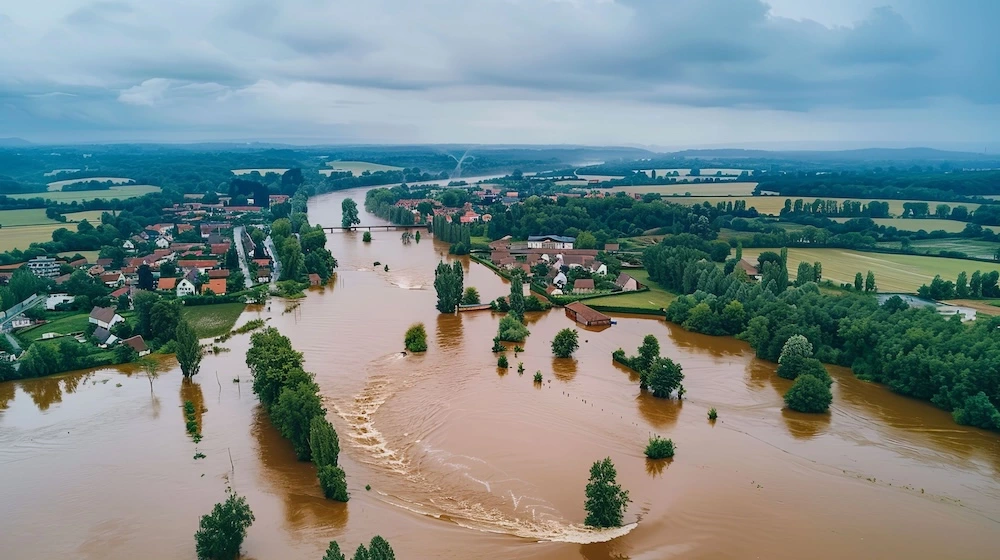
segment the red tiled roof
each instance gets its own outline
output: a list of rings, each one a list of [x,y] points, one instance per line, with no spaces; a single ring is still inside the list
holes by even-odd
[[[208,271],[208,275],[210,279],[215,278],[228,278],[231,272],[227,269],[213,269]]]
[[[137,335],[124,340],[122,342],[130,347],[138,353],[142,353],[148,350],[148,348],[141,335]]]
[[[158,284],[158,290],[174,290],[178,281],[178,278],[164,277],[160,277]]]
[[[179,260],[176,265],[183,268],[212,268],[220,264],[215,260],[210,260],[198,259],[196,260]]]
[[[225,279],[210,279],[208,282],[202,285],[202,294],[210,290],[217,295],[225,295],[227,286]]]
[[[579,289],[594,289],[595,284],[593,279],[588,279],[580,278],[575,281],[573,286],[574,290]]]
[[[211,244],[211,254],[216,255],[223,255],[229,251],[230,245],[229,243],[220,243],[216,244]]]

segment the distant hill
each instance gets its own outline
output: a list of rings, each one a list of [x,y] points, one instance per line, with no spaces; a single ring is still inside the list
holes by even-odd
[[[34,144],[30,142],[21,138],[13,137],[9,137],[7,138],[0,138],[0,147],[24,147],[31,146]]]
[[[741,158],[802,160],[817,161],[827,160],[846,161],[993,161],[999,159],[996,154],[950,151],[919,147],[898,149],[882,148],[824,151],[781,151],[730,149],[683,150],[669,155],[682,158],[725,159]]]

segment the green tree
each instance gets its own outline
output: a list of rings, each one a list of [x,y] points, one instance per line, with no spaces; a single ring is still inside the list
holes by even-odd
[[[465,305],[475,305],[480,303],[480,296],[477,289],[471,286],[466,288],[463,294],[461,303]]]
[[[346,560],[346,559],[339,546],[336,541],[331,541],[322,560]]]
[[[973,426],[985,429],[1000,430],[1000,413],[983,391],[979,391],[977,394],[966,398],[961,408],[957,408],[953,413],[954,420],[959,424]]]
[[[863,290],[864,286],[863,282],[864,282],[861,272],[857,272],[854,281],[854,286],[855,290],[859,292]]]
[[[823,381],[812,375],[800,375],[784,396],[784,401],[789,408],[798,412],[813,413],[825,412],[829,407],[832,401],[832,394],[829,387]]]
[[[794,380],[803,375],[811,375],[822,381],[828,386],[832,384],[832,380],[822,362],[814,358],[797,355],[785,356],[780,363],[777,369],[778,376],[786,379]]]
[[[968,276],[966,272],[962,270],[959,274],[956,280],[956,285],[955,285],[957,297],[964,299],[969,297],[970,293],[968,282]]]
[[[359,544],[358,548],[357,548],[355,553],[352,558],[352,560],[372,560],[363,544]]]
[[[281,280],[299,280],[305,275],[305,257],[297,237],[289,237],[283,240],[278,250],[281,266]]]
[[[807,262],[801,262],[798,266],[795,284],[797,286],[801,286],[806,283],[815,281],[815,272],[813,266]]]
[[[370,560],[395,560],[395,555],[393,550],[387,541],[378,534],[371,539],[368,550]]]
[[[150,311],[150,333],[158,344],[163,344],[169,341],[175,337],[178,324],[180,323],[181,317],[179,300],[172,300],[160,299],[154,303]]]
[[[340,448],[338,435],[333,426],[326,418],[320,415],[316,415],[310,420],[309,435],[309,445],[313,462],[319,467],[327,465],[337,466]]]
[[[588,231],[584,231],[577,236],[574,245],[574,249],[595,249],[597,245],[597,241],[594,235]]]
[[[349,502],[349,497],[346,481],[346,476],[344,472],[340,467],[332,465],[319,466],[317,473],[320,485],[326,498],[341,502]]]
[[[812,356],[814,350],[812,345],[805,336],[797,334],[788,338],[782,347],[781,353],[778,360],[779,364],[791,356],[797,356],[805,358]]]
[[[188,379],[199,373],[203,352],[198,337],[189,323],[185,320],[181,319],[178,324],[175,331],[176,343],[176,354],[183,376]]]
[[[872,271],[868,271],[867,276],[865,282],[865,292],[871,292],[873,293],[877,291],[877,287],[874,273]]]
[[[246,355],[246,362],[254,377],[253,390],[265,408],[270,410],[277,402],[282,389],[287,382],[290,372],[296,372],[301,371],[303,360],[302,354],[292,349],[290,340],[274,328],[270,327],[251,335],[251,346]]]
[[[199,528],[195,535],[196,553],[199,560],[232,560],[238,557],[241,545],[246,536],[247,530],[255,520],[254,516],[244,497],[231,493],[226,501],[215,505],[211,513],[202,517],[199,523]]]
[[[404,344],[407,351],[417,353],[426,352],[427,348],[427,337],[425,327],[421,322],[413,325],[406,331],[404,339]]]
[[[524,323],[525,301],[523,291],[523,284],[519,276],[513,276],[511,282],[510,294],[508,300],[510,310],[509,314],[520,322]]]
[[[271,228],[271,237],[276,240],[283,239],[290,237],[292,233],[292,225],[290,220],[286,218],[281,218],[273,222]]]
[[[822,262],[816,261],[813,265],[814,276],[816,282],[820,282],[822,279]]]
[[[553,354],[559,358],[569,358],[579,347],[577,330],[566,328],[559,331],[551,343]]]
[[[498,333],[497,338],[502,341],[511,342],[523,342],[530,333],[528,329],[519,321],[509,314],[502,317],[498,326]]]
[[[363,235],[362,240],[364,243],[370,243],[372,240],[372,236],[370,231],[365,231]]]
[[[437,308],[440,313],[453,313],[461,299],[463,292],[464,273],[459,262],[455,261],[451,266],[440,261],[435,273],[435,280],[434,284],[437,295]]]
[[[658,341],[655,336],[650,334],[645,336],[641,345],[638,350],[638,357],[636,361],[634,369],[640,372],[646,372],[651,369],[655,361],[660,355],[660,347]]]
[[[301,370],[290,372],[290,377],[302,380],[297,383],[289,382],[289,386],[282,389],[279,398],[272,411],[272,419],[282,436],[290,440],[299,460],[308,461],[311,457],[311,453],[309,437],[310,433],[310,424],[313,417],[318,415],[325,416],[325,411],[318,395],[318,388],[312,380],[311,374],[307,374]]]
[[[669,398],[675,390],[681,389],[681,383],[684,377],[680,366],[668,358],[657,358],[650,369],[646,373],[647,383],[654,397],[659,398]]]
[[[616,480],[616,470],[609,456],[603,460],[595,462],[590,469],[590,476],[586,489],[585,508],[587,512],[585,522],[587,526],[602,528],[617,527],[621,526],[625,511],[630,500],[627,490],[623,490]]]
[[[648,459],[656,460],[675,457],[675,447],[672,439],[664,439],[657,435],[653,435],[649,440],[645,449],[645,454]]]
[[[345,198],[342,203],[342,227],[346,229],[356,225],[360,224],[360,220],[359,216],[358,207],[355,201],[350,198]]]

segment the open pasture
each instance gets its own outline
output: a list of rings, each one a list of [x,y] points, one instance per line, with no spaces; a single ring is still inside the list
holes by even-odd
[[[623,186],[610,188],[610,191],[642,194],[657,193],[667,197],[669,202],[676,202],[673,195],[684,195],[691,192],[692,198],[720,197],[720,201],[727,201],[733,196],[749,196],[758,183],[752,182],[723,182],[721,183],[698,183],[667,185]]]
[[[894,227],[898,230],[903,231],[914,232],[922,230],[929,232],[941,230],[951,233],[959,233],[965,229],[967,222],[947,219],[921,218],[903,219],[905,218],[874,218],[873,221],[880,226]],[[844,223],[852,218],[833,218],[833,220],[842,223]]]
[[[131,182],[133,179],[118,177],[111,177],[100,176],[96,177],[92,177],[61,180],[48,183],[47,188],[48,191],[61,191],[63,187],[68,185],[93,181],[104,182],[110,182],[116,184],[123,184]]]
[[[970,274],[977,270],[987,272],[995,270],[1000,271],[1000,263],[992,263],[928,256],[869,253],[843,249],[823,248],[812,249],[790,248],[788,252],[788,266],[790,279],[794,280],[798,265],[802,262],[822,262],[822,277],[837,283],[853,283],[856,273],[861,272],[864,277],[870,269],[875,275],[879,292],[896,292],[915,293],[921,284],[929,284],[935,275],[940,275],[945,279],[954,281],[960,272],[965,271]],[[744,258],[755,258],[763,251],[779,252],[779,249],[756,249],[744,249]]]
[[[113,187],[109,190],[71,191],[67,192],[59,191],[52,191],[40,193],[25,193],[8,195],[9,198],[20,199],[43,198],[50,201],[63,203],[80,202],[97,199],[113,200],[135,198],[149,193],[160,192],[160,187],[149,185],[126,185]]]

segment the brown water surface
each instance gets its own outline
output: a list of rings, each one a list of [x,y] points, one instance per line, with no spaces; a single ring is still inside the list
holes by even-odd
[[[207,356],[194,383],[182,383],[175,361],[166,359],[152,388],[143,373],[120,367],[0,385],[0,558],[190,559],[199,516],[225,497],[227,483],[247,498],[257,518],[244,545],[246,559],[319,559],[331,538],[349,550],[378,533],[390,540],[399,558],[661,559],[666,558],[995,558],[1000,547],[1000,437],[954,424],[946,413],[855,379],[848,371],[832,367],[835,401],[829,415],[802,415],[782,410],[781,394],[789,387],[741,341],[693,334],[655,319],[624,315],[603,332],[580,331],[581,347],[572,360],[553,359],[549,344],[557,331],[572,325],[559,309],[529,317],[530,336],[509,370],[499,370],[490,349],[499,317],[485,311],[443,317],[434,310],[433,269],[439,259],[449,260],[447,247],[428,238],[404,246],[398,232],[375,232],[369,245],[356,233],[331,233],[328,245],[341,263],[333,285],[313,290],[294,310],[278,299],[243,314],[241,321],[262,317],[291,337],[320,384],[330,417],[340,434],[352,500],[346,505],[322,499],[311,463],[300,463],[260,410],[243,360],[250,336],[238,335],[224,344],[231,352]],[[664,353],[683,365],[687,392],[683,403],[640,396],[635,376],[610,361],[618,346],[631,353],[649,333],[657,335]],[[632,497],[624,528],[606,534],[582,528],[584,491],[590,463],[608,455],[616,462],[619,481]],[[509,288],[486,268],[462,258],[467,285],[477,286],[485,301],[506,293]],[[310,202],[310,221],[336,225],[343,193],[320,196]],[[641,450],[653,433],[674,439],[678,454],[672,462],[646,461]],[[425,355],[402,355],[403,332],[415,321],[426,324],[430,348]],[[182,401],[200,402],[198,422],[205,439],[197,445],[186,435]],[[709,424],[706,411],[716,406],[720,420]],[[540,387],[531,382],[535,370],[544,373]],[[364,191],[348,193],[361,203]],[[363,214],[366,225],[380,221]]]

